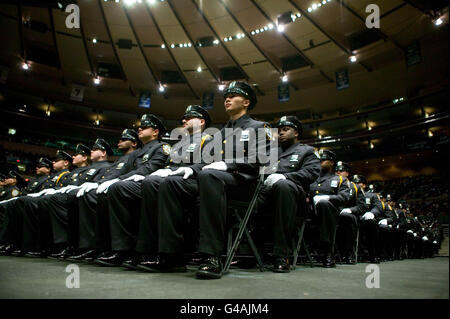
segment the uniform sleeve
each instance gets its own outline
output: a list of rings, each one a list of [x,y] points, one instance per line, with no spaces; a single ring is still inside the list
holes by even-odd
[[[244,161],[240,160],[239,163],[235,157],[231,163],[227,163],[227,171],[235,171],[251,175],[258,175],[258,170],[261,165],[259,156],[257,155],[255,163],[249,163],[248,158],[249,149],[248,148],[249,143],[245,143],[246,149],[245,147]],[[259,144],[261,131],[263,131],[266,138],[267,133],[263,130],[259,130],[262,128],[269,128],[270,130],[270,125],[267,123],[258,123],[255,127],[251,127],[255,130],[256,144],[256,152],[258,153],[260,146]],[[265,137],[265,151],[267,156],[270,154],[270,143]]]
[[[301,185],[303,189],[307,192],[309,191],[309,186],[319,177],[320,171],[320,161],[318,157],[314,153],[312,149],[309,149],[306,154],[300,169],[294,172],[285,173],[283,174],[287,179],[292,181],[297,184]]]
[[[351,207],[350,209],[352,213],[353,214],[357,216],[361,216],[367,212],[367,206],[365,201],[365,197],[363,192],[359,186],[357,186],[358,191],[357,194],[356,202],[356,206]]]
[[[384,212],[381,201],[377,196],[374,196],[370,199],[374,201],[374,204],[370,212],[374,214],[377,220],[380,220],[384,218]]]
[[[343,180],[340,186],[336,195],[330,195],[330,197],[329,201],[334,205],[337,207],[346,207],[344,206],[348,203],[349,195],[349,189],[345,178]]]
[[[194,171],[194,175],[198,175],[198,174],[206,164],[203,160],[203,156],[201,156],[202,162],[200,163],[195,163],[190,166],[189,167]],[[215,139],[211,136],[206,137],[203,142],[201,148],[201,152],[205,146],[213,141]]]
[[[112,165],[109,163],[105,163],[105,165],[104,165],[98,169],[94,175],[88,180],[84,181],[87,182],[102,182],[102,178],[108,169]]]
[[[168,155],[164,153],[162,145],[160,145],[153,153],[152,155],[143,165],[136,169],[131,171],[126,174],[119,176],[119,179],[123,179],[122,180],[134,175],[141,175],[145,176],[150,174],[155,171],[161,168],[163,168],[167,160]]]

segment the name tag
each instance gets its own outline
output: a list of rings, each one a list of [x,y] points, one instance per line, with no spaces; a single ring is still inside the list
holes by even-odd
[[[120,169],[124,166],[125,163],[119,163],[116,168],[117,169],[119,170]]]
[[[194,152],[196,145],[196,143],[192,143],[192,145],[191,143],[187,149],[187,152],[192,152],[190,153]]]
[[[245,131],[242,131],[240,139],[240,141],[249,141],[249,131],[247,130],[243,130]]]
[[[353,194],[353,190],[351,188],[349,193],[351,197]]]
[[[35,187],[38,183],[39,182],[34,182],[32,186],[33,187]]]
[[[370,198],[366,198],[366,200],[365,198],[366,204],[370,205],[371,203]]]
[[[338,181],[336,180],[332,180],[331,183],[331,187],[335,188],[336,187],[338,186]]]
[[[87,173],[87,175],[92,176],[96,171],[96,169],[90,169]]]
[[[298,162],[298,155],[296,154],[292,155],[291,154],[290,161],[291,162]]]
[[[142,161],[143,163],[148,161],[149,157],[149,154],[145,154],[142,159]]]
[[[75,173],[72,175],[72,180],[75,180],[78,175],[79,174]]]
[[[58,178],[58,176],[56,176],[52,178],[52,182],[56,182]]]

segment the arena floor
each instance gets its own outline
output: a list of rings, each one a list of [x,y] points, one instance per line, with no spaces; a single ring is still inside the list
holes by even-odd
[[[339,265],[334,269],[325,269],[320,267],[298,266],[297,269],[287,274],[279,274],[268,271],[262,273],[257,270],[234,269],[220,280],[195,280],[195,267],[189,267],[187,273],[167,274],[154,274],[117,268],[109,268],[86,264],[79,264],[80,278],[80,288],[66,288],[66,278],[70,275],[65,268],[71,263],[55,260],[0,256],[0,299],[21,298],[64,299],[68,298],[107,299],[111,298],[158,299],[304,299],[449,299],[449,257],[441,257],[387,262],[379,264],[379,288],[366,288],[366,278],[374,273],[365,271],[369,264],[363,263],[355,265]]]

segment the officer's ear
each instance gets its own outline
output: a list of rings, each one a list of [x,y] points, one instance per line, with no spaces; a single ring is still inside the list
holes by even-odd
[[[246,98],[244,98],[243,105],[246,107],[247,111],[250,104],[250,100]]]

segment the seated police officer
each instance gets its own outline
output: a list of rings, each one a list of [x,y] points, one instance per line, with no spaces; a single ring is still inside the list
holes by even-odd
[[[380,263],[381,246],[380,239],[380,233],[378,225],[378,222],[383,219],[384,214],[381,200],[375,190],[374,185],[370,184],[368,190],[365,194],[366,212],[361,217],[361,230],[367,239],[367,243],[369,256],[369,261],[372,263]],[[361,175],[356,175],[352,181],[358,184],[365,190],[367,183],[367,181],[365,177]]]
[[[204,145],[210,141],[210,136],[202,133],[210,124],[211,120],[209,114],[205,109],[197,105],[189,105],[186,110],[182,120],[183,127],[181,131],[182,139],[173,146],[164,168],[152,173],[142,181],[142,191],[141,211],[136,248],[138,254],[123,263],[125,267],[133,269],[138,268],[153,271],[153,266],[159,262],[156,258],[158,251],[158,218],[162,219],[159,223],[161,227],[161,238],[172,238],[171,245],[183,246],[183,238],[179,234],[183,234],[183,208],[194,203],[198,195],[197,175],[203,165],[201,161],[201,152]]]
[[[130,160],[132,153],[142,146],[137,132],[132,129],[125,129],[122,133],[117,146],[118,150],[123,153],[100,177],[97,182],[92,182],[84,183],[78,191],[77,195],[78,199],[79,227],[79,241],[78,246],[81,251],[79,253],[69,256],[64,255],[59,258],[66,259],[73,261],[81,261],[79,260],[91,261],[99,255],[103,251],[110,250],[109,244],[103,245],[104,241],[109,239],[109,227],[107,211],[107,198],[105,193],[97,194],[96,190],[101,183],[109,181],[124,175],[132,170],[133,166]]]
[[[78,225],[76,195],[80,185],[85,182],[94,181],[109,165],[107,158],[113,155],[112,147],[104,140],[99,138],[95,142],[92,149],[80,143],[76,147],[75,152],[72,158],[72,162],[77,168],[70,173],[71,179],[66,183],[62,182],[58,182],[54,190],[46,192],[46,196],[40,197],[40,200],[27,212],[27,216],[37,215],[40,222],[39,231],[41,234],[41,238],[50,238],[50,245],[55,245],[57,252],[50,257],[55,258],[69,249],[73,249],[76,245]],[[30,251],[27,255],[38,256],[45,256],[47,251],[41,251],[36,254]],[[51,229],[46,229],[45,226],[51,226]],[[89,160],[93,163],[89,165]]]
[[[0,242],[4,243],[3,248],[6,249],[14,240],[10,238],[15,234],[18,236],[17,231],[19,228],[21,232],[22,221],[20,220],[21,215],[15,213],[14,208],[15,203],[12,199],[7,201],[0,203],[0,214],[4,215],[4,220],[1,224],[0,233]],[[20,195],[22,196],[42,190],[43,184],[49,179],[52,166],[52,162],[48,159],[42,156],[38,161],[36,167],[36,176],[33,180],[29,182],[27,186],[23,188]]]
[[[310,196],[313,200],[315,217],[319,227],[319,235],[320,249],[323,256],[323,267],[328,268],[335,267],[335,262],[333,253],[337,227],[338,226],[339,214],[346,205],[348,201],[348,194],[349,192],[346,178],[335,174],[334,167],[336,161],[336,157],[335,153],[329,150],[321,150],[319,153],[321,164],[321,169],[319,178],[310,185]]]
[[[107,266],[120,266],[123,261],[129,257],[136,243],[140,211],[140,203],[142,198],[141,189],[142,180],[148,175],[163,167],[170,152],[170,146],[160,141],[166,129],[161,120],[157,117],[151,114],[143,114],[138,131],[139,138],[143,145],[142,149],[132,153],[131,160],[133,164],[133,170],[112,180],[102,183],[97,189],[97,193],[107,192],[107,196],[112,253],[108,254],[104,254],[95,259],[96,264]]]
[[[70,168],[72,161],[72,157],[66,152],[59,149],[56,153],[56,157],[52,164],[54,172],[50,177],[44,181],[40,188],[36,189],[34,193],[28,194],[19,198],[14,202],[14,206],[10,207],[19,222],[15,227],[11,229],[13,241],[11,247],[5,254],[10,254],[23,255],[26,250],[32,251],[38,251],[34,248],[43,246],[42,240],[38,245],[38,229],[36,224],[38,223],[37,216],[34,216],[32,220],[27,219],[28,215],[26,211],[30,209],[30,206],[37,209],[38,203],[48,190],[53,191],[57,184],[64,181],[65,184],[68,179],[69,168]],[[28,235],[24,235],[24,231],[28,232],[32,232],[30,240],[27,243],[23,244],[23,238],[28,238]]]
[[[339,224],[337,236],[337,240],[341,254],[343,257],[345,263],[350,264],[355,264],[354,247],[356,244],[356,238],[359,218],[366,212],[364,192],[360,185],[356,184],[348,179],[350,172],[350,168],[349,164],[341,161],[339,161],[336,166],[336,173],[340,176],[347,178],[348,192],[348,201],[344,209],[341,210],[339,217]]]
[[[97,139],[93,145],[92,150],[81,144],[78,145],[75,155],[81,158],[88,157],[93,164],[86,166],[84,170],[79,172],[77,178],[71,184],[61,189],[53,196],[43,204],[43,205],[49,213],[51,219],[54,238],[54,243],[64,248],[57,253],[49,257],[56,258],[70,254],[75,250],[78,244],[78,202],[76,196],[80,188],[87,183],[94,183],[99,180],[110,165],[108,158],[113,155],[113,151],[109,143],[102,139]],[[73,160],[75,163],[76,156]]]
[[[272,218],[274,246],[273,250],[274,262],[272,270],[275,272],[289,272],[290,268],[289,257],[296,228],[297,222],[297,218],[305,218],[307,210],[306,201],[306,197],[309,191],[309,185],[315,181],[319,175],[320,171],[320,162],[314,151],[313,147],[300,143],[300,137],[302,133],[302,127],[301,123],[296,116],[283,116],[277,124],[280,147],[278,151],[278,160],[276,171],[267,177],[258,199],[258,207],[267,212],[269,211]]]

